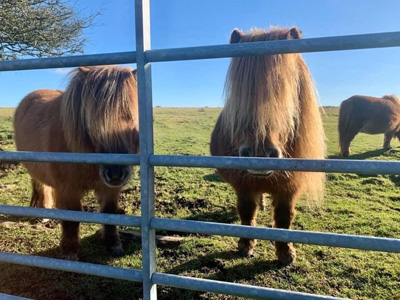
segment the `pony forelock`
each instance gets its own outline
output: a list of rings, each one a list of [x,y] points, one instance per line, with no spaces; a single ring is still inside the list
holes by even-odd
[[[122,134],[124,130],[123,126],[128,121],[138,124],[138,109],[137,104],[136,81],[130,69],[113,66],[103,67],[77,68],[70,73],[70,82],[62,98],[61,112],[61,119],[67,143],[72,151],[87,151],[87,145],[89,141],[93,144],[99,144],[106,149],[114,149],[117,147],[127,147],[132,141],[127,140],[126,135]]]
[[[292,138],[296,132],[296,127],[299,117],[299,103],[298,98],[300,86],[300,77],[310,77],[301,67],[304,62],[299,54],[280,54],[272,55],[241,57],[236,57],[232,59],[227,76],[225,86],[225,96],[226,100],[222,116],[223,128],[225,128],[232,141],[252,131],[257,141],[263,142],[267,136],[269,132],[279,133],[279,137],[283,142]],[[253,42],[274,40],[287,33],[288,29],[273,28],[268,32],[258,29],[253,29],[241,38],[241,42]]]

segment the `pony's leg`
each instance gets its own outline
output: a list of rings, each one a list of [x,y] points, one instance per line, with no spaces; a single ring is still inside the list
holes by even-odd
[[[62,255],[65,259],[72,260],[78,260],[78,255],[80,243],[79,232],[79,222],[65,221],[61,221],[62,229],[62,234],[60,246],[61,246]],[[56,205],[58,209],[72,210],[81,212],[82,208],[80,200],[82,194],[77,192],[72,189],[68,190],[62,189],[55,189]]]
[[[258,193],[256,194],[251,192],[247,190],[237,190],[237,208],[241,221],[242,225],[256,226],[257,209],[262,195]],[[254,252],[254,248],[257,241],[254,239],[240,238],[238,244],[238,249],[240,254],[244,256],[252,256]]]
[[[119,214],[118,200],[120,192],[120,188],[102,188],[96,191],[97,197],[100,204],[100,212],[102,213]],[[117,229],[116,225],[103,225],[102,238],[105,242],[107,248],[110,252],[112,256],[119,257],[124,255],[124,251],[122,245]]]
[[[390,146],[391,140],[393,137],[395,133],[396,132],[387,132],[389,133],[385,133],[384,138],[383,148],[386,150],[392,149],[391,148],[391,144]]]
[[[347,132],[345,137],[343,137],[342,143],[340,148],[341,152],[341,155],[345,157],[349,156],[350,152],[350,145],[352,141],[355,137],[357,135],[358,131],[354,132],[354,131],[352,132]]]
[[[32,194],[30,204],[31,207],[48,208],[53,208],[54,206],[54,192],[53,188],[44,184],[43,184],[36,180],[32,178],[31,180],[32,186]]]
[[[273,201],[272,203],[274,211],[274,227],[279,228],[290,229],[293,220],[295,216],[295,203],[298,197],[298,194],[289,194],[282,193],[273,195]],[[294,262],[296,258],[296,252],[294,247],[292,243],[279,242],[275,242],[276,254],[279,261],[284,264],[290,264]]]

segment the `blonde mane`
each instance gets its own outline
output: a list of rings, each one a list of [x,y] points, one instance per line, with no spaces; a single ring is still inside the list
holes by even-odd
[[[299,103],[300,80],[306,81],[309,86],[314,89],[312,80],[304,61],[299,54],[279,54],[277,55],[238,57],[232,58],[225,85],[226,100],[222,116],[223,128],[227,129],[232,141],[242,136],[244,132],[253,132],[257,141],[261,142],[265,140],[268,131],[279,132],[281,141],[287,141],[293,138],[296,131],[296,125],[299,121],[300,101]],[[241,42],[254,42],[276,40],[287,33],[289,29],[284,29],[273,27],[269,32],[259,29],[253,29],[242,37]]]
[[[400,105],[400,98],[395,95],[391,94],[393,95],[385,95],[381,98],[389,100],[398,105]]]
[[[221,116],[221,130],[230,140],[233,145],[243,142],[249,133],[254,134],[257,144],[262,144],[269,134],[276,134],[284,146],[283,157],[316,158],[321,159],[325,157],[325,137],[319,110],[317,93],[309,69],[300,54],[278,54],[260,56],[238,57],[232,58],[225,84],[225,94],[226,100]],[[300,31],[296,28],[292,29],[272,27],[269,31],[254,29],[240,37],[240,42],[255,42],[291,39],[290,33],[298,34],[293,38],[300,38]],[[323,173],[299,172],[287,172],[294,176],[300,176],[304,184],[303,191],[307,193],[311,199],[318,201],[323,198],[325,176]]]
[[[107,148],[114,148],[121,144],[125,146],[133,142],[126,139],[124,134],[121,134],[124,130],[122,121],[130,121],[138,124],[138,109],[137,104],[136,81],[131,69],[113,66],[107,67],[103,66],[101,67],[83,67],[73,70],[70,74],[70,83],[62,97],[61,111],[60,112],[62,124],[67,144],[72,151],[83,152],[90,151],[90,144],[98,143]]]

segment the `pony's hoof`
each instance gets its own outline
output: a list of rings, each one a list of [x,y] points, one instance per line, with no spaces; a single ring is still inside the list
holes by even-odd
[[[238,243],[238,251],[240,256],[245,257],[253,257],[255,256],[254,251],[254,247],[256,243],[256,240],[252,240],[246,239],[241,238]]]
[[[110,248],[110,252],[113,257],[121,257],[125,255],[125,253],[122,247],[122,245],[117,246],[113,247]]]
[[[238,251],[240,256],[242,257],[246,257],[251,258],[255,257],[254,249],[244,250],[246,249],[239,249],[239,251]]]
[[[276,253],[278,260],[279,263],[286,266],[287,265],[291,265],[295,262],[296,258],[296,251],[294,247],[290,246],[289,247],[287,251],[277,251]]]

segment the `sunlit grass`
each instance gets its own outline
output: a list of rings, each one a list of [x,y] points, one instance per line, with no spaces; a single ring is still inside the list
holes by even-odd
[[[298,259],[293,266],[283,267],[276,264],[273,243],[260,240],[256,247],[257,256],[253,258],[242,258],[236,254],[237,238],[191,234],[184,236],[184,242],[176,249],[158,249],[157,254],[157,269],[161,272],[249,284],[274,288],[358,299],[400,299],[400,255],[396,254],[296,244]],[[364,176],[352,174],[328,174],[326,197],[321,209],[313,209],[303,202],[299,203],[293,229],[400,238],[400,176]],[[202,220],[238,224],[239,220],[235,210],[235,196],[231,188],[220,179],[213,169],[156,167],[155,172],[156,217]],[[52,271],[0,263],[0,292],[38,299],[141,299],[142,292],[140,284],[68,273]],[[209,155],[209,143],[211,132],[220,110],[211,108],[155,108],[154,113],[155,154],[170,154]],[[60,226],[48,226],[15,217],[0,216],[0,250],[12,252],[59,258]],[[141,269],[141,246],[133,242],[124,245],[127,255],[119,259],[111,258],[95,234],[100,226],[91,224],[81,224],[82,248],[80,257],[82,261],[136,269]],[[0,170],[0,203],[5,204],[28,206],[30,198],[30,179],[23,167]],[[394,150],[381,151],[383,136],[359,134],[352,144],[352,158],[363,159],[398,160],[400,156],[400,145],[398,141],[393,141]],[[133,179],[124,189],[120,203],[128,214],[140,215],[139,177],[137,168]],[[166,287],[158,287],[159,299],[238,299],[234,297],[187,291]],[[337,108],[327,108],[324,120],[329,157],[337,157]],[[0,109],[0,148],[13,150],[12,109]],[[258,226],[271,226],[271,210],[259,211]],[[91,192],[85,199],[84,207],[89,211],[96,210],[96,202]]]

